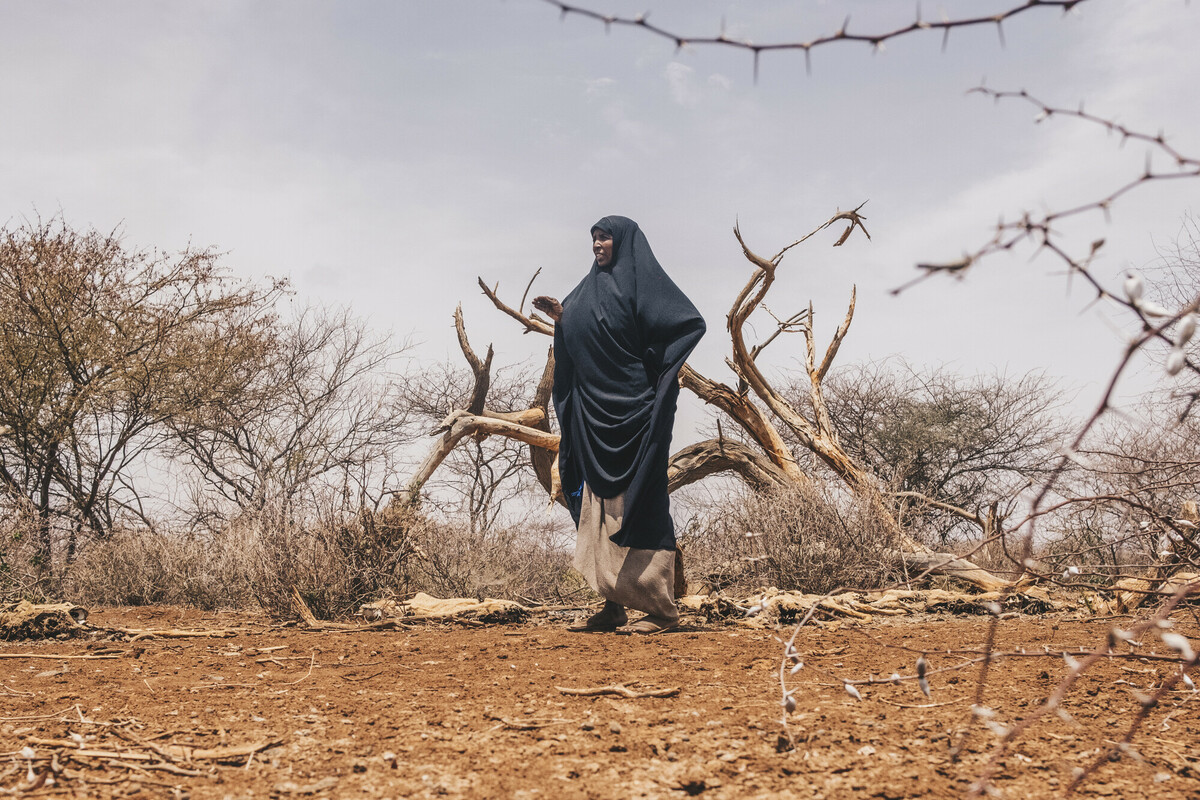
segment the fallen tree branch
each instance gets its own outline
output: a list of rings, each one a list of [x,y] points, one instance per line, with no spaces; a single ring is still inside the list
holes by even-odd
[[[207,630],[199,629],[148,629],[112,628],[111,630],[132,636],[130,642],[151,638],[228,638],[243,633],[246,629],[236,628],[214,629]]]

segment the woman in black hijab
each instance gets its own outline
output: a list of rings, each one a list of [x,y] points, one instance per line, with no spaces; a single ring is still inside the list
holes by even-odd
[[[677,373],[705,331],[705,323],[693,304],[663,271],[638,225],[626,217],[608,216],[592,226],[594,262],[588,274],[560,304],[548,297],[536,298],[533,305],[556,320],[555,345],[554,403],[561,430],[559,468],[564,494],[579,532],[574,565],[606,600],[605,608],[572,630],[621,630],[649,634],[676,626],[679,617],[673,598],[676,541],[668,504],[667,463],[679,389]],[[626,606],[647,613],[646,618],[627,627]]]

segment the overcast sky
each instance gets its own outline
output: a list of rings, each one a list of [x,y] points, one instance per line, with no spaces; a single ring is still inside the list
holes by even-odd
[[[400,2],[3,2],[0,21],[0,220],[60,213],[75,227],[122,228],[132,246],[214,245],[237,274],[290,276],[298,303],[347,304],[378,328],[416,337],[421,358],[457,358],[450,315],[461,300],[473,340],[497,342],[497,364],[539,358],[548,340],[521,335],[480,296],[474,278],[482,276],[515,301],[535,268],[544,270],[534,290],[562,297],[590,266],[588,228],[604,214],[624,214],[640,222],[660,260],[709,320],[709,333],[692,362],[714,377],[726,378],[723,318],[749,271],[730,232],[737,219],[750,246],[768,255],[841,209],[864,202],[872,238],[831,250],[834,233],[790,254],[767,305],[781,314],[815,302],[819,339],[827,341],[857,283],[858,317],[838,359],[844,363],[899,354],[918,364],[947,364],[962,371],[1043,369],[1078,389],[1080,407],[1093,403],[1120,350],[1116,328],[1131,322],[1113,310],[1080,311],[1090,298],[1078,283],[1071,293],[1057,263],[1022,252],[981,263],[964,281],[929,281],[897,298],[886,291],[912,277],[916,261],[955,258],[985,242],[998,216],[1095,200],[1141,172],[1147,151],[1065,118],[1035,124],[1033,107],[965,94],[974,85],[1027,90],[1056,105],[1077,106],[1151,132],[1163,129],[1180,151],[1200,155],[1200,10],[1180,0],[1088,0],[1072,14],[1037,9],[1006,24],[1004,47],[994,28],[955,32],[943,54],[937,32],[895,40],[882,52],[840,43],[813,51],[811,77],[795,52],[764,55],[756,84],[748,54],[714,46],[684,49],[643,32],[567,17],[540,0],[439,0]],[[632,14],[651,9],[654,22],[690,36],[726,32],[764,42],[807,39],[837,29],[848,13],[852,32],[880,31],[913,21],[914,4],[895,2],[738,2],[578,0],[599,11]],[[1117,287],[1121,270],[1151,262],[1196,205],[1198,182],[1143,187],[1116,205],[1110,225],[1097,218],[1071,229],[1076,249],[1102,235],[1108,242],[1096,271]],[[924,3],[926,16],[978,14],[1016,2]],[[800,352],[800,340],[772,345],[771,364],[786,368]]]

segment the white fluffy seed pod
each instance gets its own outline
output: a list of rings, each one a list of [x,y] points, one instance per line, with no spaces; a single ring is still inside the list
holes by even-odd
[[[1196,330],[1196,319],[1195,314],[1190,313],[1183,316],[1180,320],[1175,331],[1175,342],[1176,346],[1181,348],[1190,342]]]
[[[1181,660],[1190,661],[1196,656],[1193,649],[1187,638],[1180,634],[1171,632],[1166,632],[1159,635],[1165,645],[1180,653]]]
[[[1126,272],[1126,276],[1123,286],[1126,296],[1130,302],[1136,303],[1142,296],[1144,287],[1142,278],[1137,271],[1131,270]]]
[[[979,705],[974,705],[970,708],[974,715],[981,719],[993,720],[996,716],[995,711],[988,707]]]
[[[1007,736],[1009,732],[1009,728],[993,720],[988,720],[983,723],[992,733],[998,737],[1003,737]]]
[[[1165,363],[1165,371],[1172,376],[1176,375],[1184,368],[1186,361],[1186,352],[1180,347],[1174,347],[1170,352]]]
[[[1134,302],[1134,304],[1144,315],[1157,318],[1172,316],[1172,312],[1160,305],[1150,300],[1142,299]]]

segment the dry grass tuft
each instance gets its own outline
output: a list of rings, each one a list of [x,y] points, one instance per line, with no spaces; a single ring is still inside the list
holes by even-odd
[[[239,531],[207,536],[167,534],[144,530],[118,530],[105,539],[91,541],[84,547],[78,560],[70,567],[62,581],[62,595],[84,605],[180,605],[212,610],[224,608],[245,608],[253,605],[253,541]]]
[[[898,543],[893,524],[877,502],[813,485],[760,494],[742,491],[702,510],[684,539],[690,579],[704,581],[710,589],[729,588],[744,590],[769,586],[812,593],[824,593],[839,587],[876,588],[891,584],[901,577],[897,560]]]

